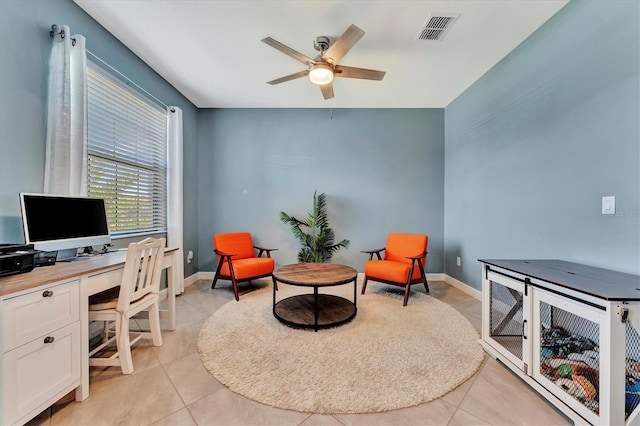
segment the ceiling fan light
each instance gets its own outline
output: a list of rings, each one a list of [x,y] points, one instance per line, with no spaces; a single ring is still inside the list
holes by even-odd
[[[312,83],[319,85],[323,85],[331,83],[333,80],[334,75],[331,67],[325,64],[317,64],[310,67],[309,78]]]

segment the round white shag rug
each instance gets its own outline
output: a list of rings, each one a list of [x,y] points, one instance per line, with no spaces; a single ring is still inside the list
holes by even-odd
[[[215,312],[204,325],[198,337],[198,351],[203,364],[216,379],[234,392],[266,405],[303,412],[333,414],[381,412],[421,404],[442,396],[464,382],[478,370],[484,358],[484,352],[478,342],[479,336],[468,320],[450,306],[414,289],[406,307],[402,307],[402,293],[384,292],[389,287],[371,282],[365,295],[360,295],[358,284],[357,315],[351,322],[334,328],[317,331],[290,328],[278,321],[272,314],[272,289],[265,288],[241,295],[240,302],[230,301]],[[306,292],[298,288],[280,284],[277,299]],[[353,285],[347,284],[325,292],[353,298]]]

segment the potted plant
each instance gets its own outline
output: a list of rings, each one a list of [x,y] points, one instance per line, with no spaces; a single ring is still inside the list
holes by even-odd
[[[341,249],[349,246],[350,241],[345,239],[335,244],[335,235],[329,224],[326,208],[326,193],[317,194],[316,190],[313,195],[313,210],[309,212],[305,220],[300,220],[281,211],[280,218],[283,223],[289,225],[294,235],[302,244],[297,257],[299,263],[316,262],[327,262],[331,261],[332,255]]]

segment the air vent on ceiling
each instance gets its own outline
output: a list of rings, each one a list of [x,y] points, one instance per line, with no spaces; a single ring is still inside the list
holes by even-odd
[[[433,13],[428,17],[426,22],[418,34],[417,39],[422,40],[441,40],[459,16],[459,14],[449,14]]]

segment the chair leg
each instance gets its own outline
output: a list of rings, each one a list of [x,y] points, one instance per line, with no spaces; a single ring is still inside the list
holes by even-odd
[[[405,288],[405,292],[404,297],[403,306],[406,306],[408,301],[410,290],[411,285],[410,284],[406,284]]]
[[[239,294],[238,290],[237,283],[234,276],[232,274],[232,285],[233,291],[235,298],[236,301],[239,301]]]
[[[215,272],[213,281],[212,282],[211,289],[214,289],[216,285],[221,268],[222,268],[223,261],[222,258],[219,262]]]
[[[102,344],[106,343],[109,339],[109,321],[103,321],[102,343]]]
[[[233,266],[230,261],[228,262],[229,266],[229,270],[230,274],[229,274],[231,279],[233,291],[236,301],[239,301],[239,295],[238,290],[237,283],[234,271]]]
[[[403,306],[406,306],[408,301],[409,296],[412,282],[412,279],[414,267],[413,262],[410,270],[405,285],[405,290],[404,297]]]
[[[428,284],[428,281],[426,277],[426,274],[424,266],[423,266],[421,261],[419,259],[418,263],[423,281],[424,286],[427,294],[431,292],[430,291]]]
[[[124,374],[131,374],[134,370],[133,366],[129,332],[129,318],[123,315],[118,315],[116,319],[116,329],[117,339],[116,337],[118,355],[120,362],[123,375]]]
[[[365,293],[366,285],[367,287],[368,278],[365,274],[364,281],[362,287],[361,294],[363,294]]]
[[[149,317],[150,329],[154,346],[162,346],[162,338],[160,325],[159,312],[159,306],[157,302],[150,307],[149,312]]]

